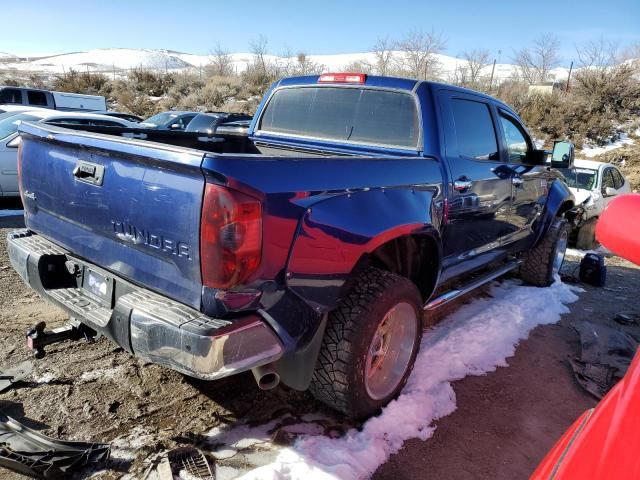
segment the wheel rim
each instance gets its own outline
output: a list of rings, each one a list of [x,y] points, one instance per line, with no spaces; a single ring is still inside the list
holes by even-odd
[[[383,318],[375,332],[367,354],[365,373],[365,385],[368,395],[375,400],[379,400],[388,396],[395,390],[402,380],[408,368],[412,358],[418,325],[418,319],[414,307],[408,303],[402,302],[393,307]]]
[[[554,254],[553,267],[553,275],[559,273],[563,263],[565,255],[568,242],[568,233],[564,230],[556,243],[556,246]]]

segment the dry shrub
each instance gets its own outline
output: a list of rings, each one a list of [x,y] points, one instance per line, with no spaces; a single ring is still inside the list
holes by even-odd
[[[58,91],[74,93],[97,95],[108,96],[111,92],[112,85],[110,79],[104,73],[78,72],[71,69],[67,72],[55,76],[52,83],[52,89]]]
[[[143,68],[135,69],[129,74],[127,81],[136,92],[154,97],[160,97],[167,94],[170,88],[174,85],[175,81],[174,75],[169,73],[154,72]]]
[[[135,114],[145,118],[157,113],[158,108],[154,102],[152,102],[148,95],[141,94],[137,94],[125,85],[119,84],[115,90],[112,99],[114,109]]]

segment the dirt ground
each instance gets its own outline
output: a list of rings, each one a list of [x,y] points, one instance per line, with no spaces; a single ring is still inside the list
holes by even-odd
[[[331,414],[307,394],[290,391],[282,386],[266,393],[258,390],[251,375],[245,374],[210,383],[189,379],[177,373],[136,359],[105,339],[90,344],[83,342],[67,342],[49,347],[45,358],[34,362],[34,374],[31,380],[0,394],[0,408],[23,423],[57,438],[111,442],[119,446],[107,468],[99,472],[81,472],[75,476],[82,479],[90,473],[101,479],[121,478],[126,472],[133,478],[141,478],[148,466],[144,461],[160,451],[186,444],[204,445],[207,441],[206,433],[215,427],[232,424],[240,420],[259,425],[289,412],[298,418],[307,413]],[[579,351],[578,336],[569,324],[578,318],[608,323],[617,312],[640,313],[640,307],[634,297],[640,289],[640,270],[617,258],[609,258],[609,284],[603,289],[587,287],[558,325],[538,327],[508,361],[510,366],[484,376],[466,378],[454,384],[458,407],[454,413],[438,421],[435,435],[427,442],[412,440],[375,473],[374,479],[460,479],[483,478],[504,479],[527,478],[548,449],[580,413],[597,403],[574,382],[567,359]],[[0,218],[0,368],[8,368],[33,357],[25,350],[24,333],[32,325],[43,320],[51,328],[65,321],[63,312],[47,303],[25,286],[9,264],[6,252],[6,233],[23,225],[20,217]],[[0,469],[0,479],[25,478]],[[226,461],[231,467],[242,467],[240,458]],[[574,260],[564,269],[569,273],[577,265]],[[630,332],[639,338],[640,327],[634,327]],[[336,426],[344,420],[335,418]]]

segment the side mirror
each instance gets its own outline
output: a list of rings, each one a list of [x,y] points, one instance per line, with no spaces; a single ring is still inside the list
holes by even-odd
[[[574,166],[575,153],[574,146],[571,142],[559,141],[554,142],[554,146],[551,159],[551,166],[554,168],[570,168]]]
[[[182,128],[180,127],[182,126],[178,123],[173,123],[175,124],[171,124],[169,128],[174,130]]]
[[[544,165],[546,164],[549,152],[545,150],[540,150],[536,149],[529,152],[527,159],[527,163],[535,165]]]
[[[7,148],[18,148],[21,142],[21,138],[20,134],[9,141],[6,145]]]
[[[611,187],[605,187],[603,193],[605,197],[617,196],[618,192],[615,188]]]

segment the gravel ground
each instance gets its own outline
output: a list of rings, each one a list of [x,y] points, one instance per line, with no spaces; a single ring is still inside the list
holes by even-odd
[[[308,395],[281,387],[269,392],[259,392],[251,375],[245,374],[211,383],[189,379],[177,373],[136,359],[105,339],[90,344],[83,342],[66,342],[49,347],[45,359],[35,361],[33,379],[0,395],[0,405],[10,415],[28,425],[56,438],[114,442],[113,461],[101,472],[80,472],[75,477],[82,478],[92,474],[101,479],[120,478],[127,473],[133,478],[141,478],[148,467],[148,459],[163,450],[186,444],[207,445],[206,433],[213,428],[243,422],[260,424],[288,413],[296,417],[319,412],[334,421],[337,429],[344,428],[343,419],[334,417]],[[536,328],[509,361],[510,366],[484,376],[467,378],[455,383],[458,408],[453,414],[439,421],[435,435],[426,442],[412,440],[373,476],[377,479],[458,478],[526,478],[558,437],[582,411],[594,405],[595,401],[574,382],[566,357],[578,354],[579,344],[570,322],[577,319],[610,322],[614,314],[622,311],[640,314],[640,309],[633,296],[640,288],[640,270],[617,258],[610,258],[607,289],[586,288],[580,299],[559,324]],[[65,321],[65,313],[47,303],[25,286],[9,265],[5,239],[8,231],[22,226],[20,218],[0,218],[0,365],[7,368],[31,357],[24,347],[24,332],[39,320],[54,328]],[[243,456],[237,456],[217,464],[242,469]],[[2,479],[25,478],[3,470],[0,474]]]

